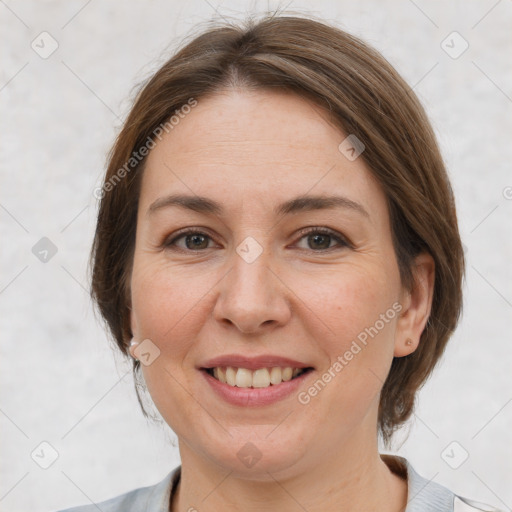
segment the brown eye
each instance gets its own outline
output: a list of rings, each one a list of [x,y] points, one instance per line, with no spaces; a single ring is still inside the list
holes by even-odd
[[[306,247],[302,246],[301,249],[311,250],[315,252],[325,252],[334,249],[342,249],[350,246],[349,242],[341,235],[334,231],[324,228],[313,228],[300,231],[302,235],[301,240],[306,239]],[[331,243],[335,241],[335,245]]]
[[[200,234],[195,234],[191,235],[186,235],[185,240],[186,247],[190,249],[203,249],[207,248],[208,244],[208,237],[204,235]]]
[[[314,234],[308,236],[308,243],[311,249],[325,249],[329,248],[331,240],[331,236],[324,234]]]
[[[175,247],[182,250],[198,251],[200,250],[209,249],[208,245],[212,238],[203,232],[195,231],[182,232],[182,233],[163,245],[167,248],[173,248]],[[184,240],[184,245],[178,241]]]

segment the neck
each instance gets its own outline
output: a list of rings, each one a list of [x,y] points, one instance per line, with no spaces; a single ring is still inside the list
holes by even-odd
[[[201,457],[185,444],[179,443],[182,463],[180,482],[173,500],[171,512],[194,511],[206,512],[222,510],[227,512],[243,510],[249,512],[265,509],[286,512],[301,510],[316,512],[331,510],[351,511],[356,510],[401,512],[405,510],[407,499],[407,482],[392,472],[381,458],[375,445],[373,450],[368,449],[368,445],[360,444],[352,440],[337,453],[329,453],[317,458],[318,463],[305,470],[294,469],[286,474],[262,471],[257,480],[220,467]],[[360,446],[367,446],[363,451]]]

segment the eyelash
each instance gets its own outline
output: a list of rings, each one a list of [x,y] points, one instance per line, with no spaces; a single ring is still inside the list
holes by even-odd
[[[348,247],[352,249],[352,246],[347,239],[335,231],[327,228],[315,227],[305,228],[299,231],[300,236],[299,240],[309,235],[314,234],[328,235],[340,245],[337,247],[330,247],[326,249],[319,250],[307,249],[301,249],[304,250],[309,250],[316,253],[329,252],[334,249],[339,249]],[[189,229],[179,233],[170,240],[163,243],[162,247],[166,249],[187,252],[201,252],[208,249],[201,249],[197,250],[178,248],[174,244],[180,239],[192,235],[202,235],[208,237],[211,241],[213,238],[205,232],[195,229]]]

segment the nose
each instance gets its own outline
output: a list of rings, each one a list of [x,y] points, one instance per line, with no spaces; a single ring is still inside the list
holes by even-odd
[[[262,253],[256,260],[249,263],[236,253],[233,257],[233,266],[219,284],[220,288],[218,298],[214,310],[214,318],[223,324],[233,325],[240,331],[244,333],[257,333],[286,324],[291,315],[291,309],[289,303],[289,290],[282,281],[270,267],[268,259]]]

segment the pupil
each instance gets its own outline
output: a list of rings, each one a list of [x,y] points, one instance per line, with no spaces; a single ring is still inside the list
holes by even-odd
[[[189,237],[187,237],[187,248],[204,248],[205,247],[201,247],[201,243],[205,241],[206,237],[202,235],[189,235]],[[192,243],[191,244],[188,243],[191,239]]]
[[[330,235],[327,235],[318,234],[314,235],[311,235],[311,237],[314,241],[314,243],[317,243],[320,239],[320,245],[322,245],[321,249],[322,248],[328,248],[329,246],[329,241]],[[328,243],[321,244],[322,240],[322,239]]]
[[[189,235],[187,238],[187,248],[205,248],[204,244],[206,237],[202,235]],[[310,240],[313,240],[313,244],[321,248],[328,248],[330,241],[330,235],[316,234],[314,235],[310,235]],[[191,244],[188,243],[191,241]]]

